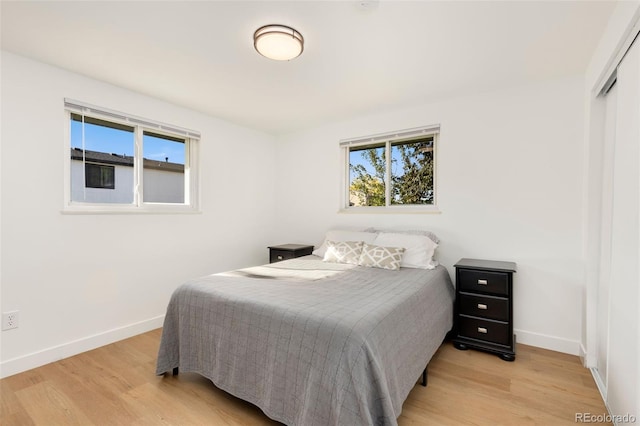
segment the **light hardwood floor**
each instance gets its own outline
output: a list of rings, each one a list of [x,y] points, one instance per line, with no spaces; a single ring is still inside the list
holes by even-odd
[[[0,380],[1,403],[0,424],[5,425],[268,425],[280,424],[269,419],[257,408],[218,389],[208,380],[191,373],[162,377],[154,376],[155,360],[160,338],[159,329],[138,336],[10,377]],[[415,386],[406,401],[398,421],[400,426],[417,425],[575,425],[576,413],[604,414],[606,410],[589,371],[582,367],[578,357],[522,345],[518,346],[516,362],[511,363],[500,360],[497,356],[476,351],[458,351],[447,342],[439,349],[429,365],[429,387]]]

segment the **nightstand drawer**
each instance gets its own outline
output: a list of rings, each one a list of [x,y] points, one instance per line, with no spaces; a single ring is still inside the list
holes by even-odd
[[[492,342],[507,346],[510,344],[510,330],[509,323],[487,320],[459,315],[459,336]]]
[[[461,291],[465,291],[508,296],[508,273],[475,270],[459,269],[458,274],[458,284]]]
[[[461,292],[459,295],[459,303],[460,314],[497,320],[504,321],[509,321],[509,300],[506,298],[501,298],[489,296],[483,296]]]
[[[270,252],[270,263],[278,262],[283,260],[292,259],[296,257],[296,253],[292,251],[271,249]]]
[[[310,245],[296,244],[282,244],[284,245],[272,246],[268,247],[269,251],[269,255],[270,263],[273,263],[281,261],[295,258],[312,254],[314,246]]]

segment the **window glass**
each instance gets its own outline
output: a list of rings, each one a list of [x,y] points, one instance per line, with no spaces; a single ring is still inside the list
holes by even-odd
[[[133,203],[134,197],[134,173],[133,164],[134,142],[134,128],[132,127],[72,113],[70,126],[71,150],[71,201],[94,203]]]
[[[386,180],[386,165],[385,144],[353,148],[349,149],[349,206],[385,206]]]
[[[185,203],[185,161],[186,147],[185,140],[145,131],[143,135],[143,201],[154,203]]]
[[[433,169],[433,145],[434,137],[407,142],[391,143],[391,204],[400,205],[418,205],[433,204],[434,200]]]

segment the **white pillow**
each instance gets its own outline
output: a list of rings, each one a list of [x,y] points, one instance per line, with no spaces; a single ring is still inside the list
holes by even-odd
[[[327,249],[323,261],[327,262],[353,264],[356,265],[359,263],[364,243],[361,241],[348,241],[344,242],[326,241],[327,245]]]
[[[415,235],[395,233],[388,233],[382,232],[377,234],[373,244],[385,247],[399,247],[406,248],[402,258],[401,267],[428,269],[433,269],[437,264],[433,259],[434,253],[438,245],[428,237],[423,235]]]
[[[392,270],[399,270],[401,262],[405,249],[396,247],[386,247],[371,245],[364,243],[362,250],[361,256],[359,261],[359,265],[367,267],[373,267]]]
[[[316,249],[311,254],[324,258],[327,248],[327,241],[334,241],[338,242],[343,241],[361,241],[365,243],[372,243],[376,237],[377,234],[361,231],[337,230],[329,230],[326,234],[324,242]]]
[[[371,228],[366,228],[366,232],[371,232],[378,233],[382,232],[391,233],[407,234],[414,235],[423,235],[429,237],[434,243],[438,244],[440,241],[436,234],[430,231],[426,230],[406,230],[384,229]]]

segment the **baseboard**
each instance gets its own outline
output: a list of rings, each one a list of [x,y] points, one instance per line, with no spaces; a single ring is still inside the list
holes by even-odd
[[[580,342],[548,335],[515,329],[514,332],[516,334],[518,343],[542,348],[578,356],[580,355]]]
[[[587,351],[583,343],[581,343],[580,346],[580,356],[582,363],[585,368],[591,369],[595,367],[596,366],[596,362],[594,354]]]
[[[0,379],[75,355],[149,331],[163,326],[164,314],[157,317],[124,326],[49,348],[29,354],[4,361],[0,363]]]
[[[584,344],[580,343],[579,348],[579,357],[582,363],[582,365],[586,367],[587,358],[586,355],[586,350],[583,345]]]
[[[603,400],[607,406],[607,411],[608,409],[608,405],[606,404],[607,400],[607,389],[601,377],[598,372],[596,368],[590,368],[590,371],[593,377],[597,387],[601,395]]]

